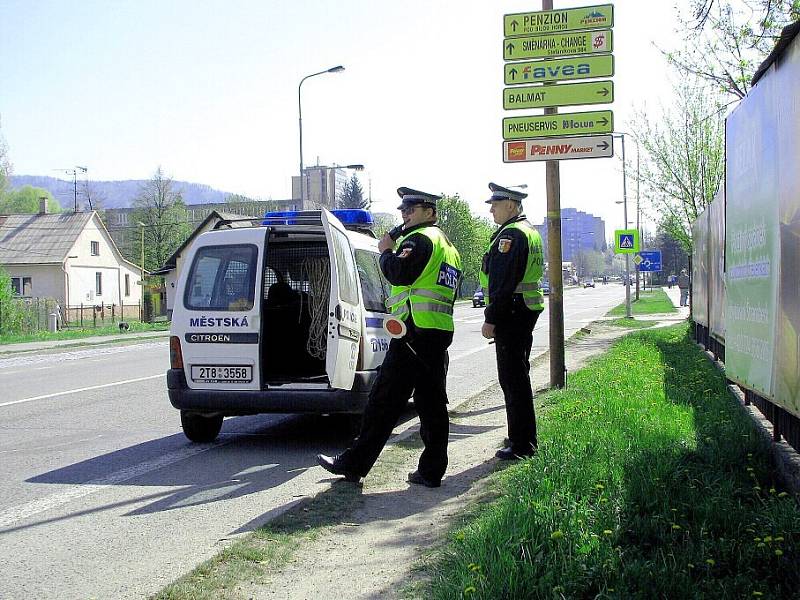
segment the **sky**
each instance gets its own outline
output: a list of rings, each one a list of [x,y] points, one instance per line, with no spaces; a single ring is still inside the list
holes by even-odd
[[[488,216],[489,181],[510,185],[528,184],[525,210],[531,222],[542,223],[546,209],[544,163],[502,163],[502,117],[541,114],[542,110],[503,111],[503,14],[541,10],[541,0],[407,0],[401,3],[369,0],[136,0],[60,1],[0,0],[0,130],[6,141],[14,174],[60,176],[58,169],[86,166],[91,180],[149,179],[159,165],[173,178],[262,199],[283,199],[291,197],[291,177],[299,172],[298,85],[304,76],[342,64],[346,71],[313,77],[302,84],[304,165],[365,164],[359,176],[377,211],[394,212],[399,186],[459,196],[469,202],[474,214]],[[657,47],[674,49],[678,43],[674,0],[619,0],[614,3],[615,102],[611,105],[563,108],[561,112],[613,109],[616,132],[632,132],[634,110],[645,108],[653,120],[672,95],[669,70]],[[561,206],[576,208],[604,218],[608,237],[623,225],[621,161],[617,158],[561,161]],[[635,218],[636,174],[628,170],[629,221]],[[584,1],[553,0],[556,9],[598,4]],[[626,144],[627,157],[635,162],[636,147],[631,139]]]

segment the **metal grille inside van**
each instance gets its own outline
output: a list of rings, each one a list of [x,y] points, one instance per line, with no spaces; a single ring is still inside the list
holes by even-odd
[[[263,298],[267,299],[270,291],[276,283],[287,284],[293,291],[314,294],[319,292],[313,283],[309,281],[308,273],[310,264],[315,263],[326,266],[329,274],[329,260],[326,242],[305,242],[274,242],[269,244],[267,250],[266,268],[264,278]]]

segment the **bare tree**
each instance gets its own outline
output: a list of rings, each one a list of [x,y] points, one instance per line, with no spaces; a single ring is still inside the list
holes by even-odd
[[[161,267],[172,253],[190,234],[191,228],[187,220],[185,205],[179,191],[175,190],[172,178],[165,175],[160,165],[154,175],[142,188],[140,193],[133,202],[132,225],[137,228],[141,222],[144,226],[144,241],[145,269],[150,270]],[[138,264],[141,250],[138,244],[130,244],[127,249],[128,258]]]
[[[728,98],[728,104],[744,97],[749,89],[752,78],[759,65],[773,49],[783,27],[800,18],[800,0],[691,0],[688,14],[679,15],[682,31],[681,49],[676,51],[663,51],[669,62],[685,75],[692,75],[712,84]]]

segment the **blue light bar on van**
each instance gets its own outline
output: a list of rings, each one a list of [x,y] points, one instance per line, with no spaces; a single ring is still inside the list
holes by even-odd
[[[372,215],[369,211],[362,209],[339,209],[331,211],[339,220],[343,225],[369,225],[373,224],[373,219]]]
[[[338,209],[331,211],[343,225],[357,225],[368,226],[373,224],[373,217],[369,211],[362,209]],[[298,211],[270,211],[265,213],[262,225],[294,225],[302,222],[302,218],[297,218],[303,215],[308,219],[308,212]]]

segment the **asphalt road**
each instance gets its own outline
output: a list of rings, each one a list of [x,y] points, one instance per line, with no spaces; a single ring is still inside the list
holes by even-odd
[[[216,553],[229,538],[258,526],[275,514],[329,486],[330,477],[314,462],[315,453],[340,451],[350,439],[344,419],[290,415],[227,418],[219,439],[213,444],[191,444],[181,433],[178,414],[168,402],[163,375],[169,361],[166,339],[127,345],[33,354],[0,359],[0,574],[0,598],[139,598],[148,596]],[[496,381],[494,350],[481,336],[482,310],[459,304],[456,310],[456,336],[452,347],[448,390],[452,406]],[[565,295],[565,330],[566,337],[624,299],[624,286],[611,284],[593,289],[571,289]],[[533,335],[536,355],[548,349],[548,322],[546,309]]]

